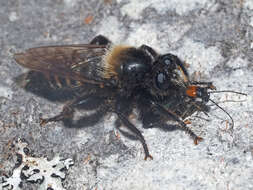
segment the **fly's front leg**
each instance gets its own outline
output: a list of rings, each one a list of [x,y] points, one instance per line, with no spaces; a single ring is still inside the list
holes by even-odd
[[[184,122],[173,112],[169,110],[167,110],[162,106],[155,102],[151,101],[151,103],[157,110],[161,114],[165,116],[169,119],[171,120],[171,119],[177,122],[178,122],[180,128],[190,135],[193,139],[194,140],[194,144],[197,145],[198,143],[199,142],[203,140],[204,139],[200,137],[195,134],[192,130],[187,127],[185,122]]]

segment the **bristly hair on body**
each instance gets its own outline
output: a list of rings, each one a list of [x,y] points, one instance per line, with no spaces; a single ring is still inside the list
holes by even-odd
[[[50,118],[41,118],[40,124],[44,125],[49,122],[58,121],[62,121],[66,124],[76,127],[82,127],[85,121],[94,124],[107,113],[111,112],[115,113],[118,117],[116,122],[125,127],[135,135],[142,144],[145,155],[145,160],[148,158],[152,159],[147,145],[145,139],[142,134],[128,118],[135,108],[139,111],[141,120],[144,128],[150,128],[159,126],[163,127],[166,126],[168,121],[175,121],[178,127],[190,135],[196,145],[203,139],[195,134],[187,125],[188,123],[183,120],[197,112],[207,113],[210,107],[207,103],[212,102],[226,113],[234,124],[232,117],[222,108],[218,105],[210,98],[210,94],[216,90],[211,82],[207,82],[191,81],[184,63],[175,55],[169,53],[165,54],[159,54],[152,48],[146,45],[138,47],[119,45],[114,45],[105,36],[98,35],[88,44],[38,47],[29,49],[23,53],[15,54],[14,58],[18,64],[30,69],[25,78],[26,82],[22,83],[22,87],[28,91],[53,101],[67,102],[59,114]],[[76,123],[73,120],[75,109],[82,109],[89,110],[95,110],[95,114],[90,118],[85,117]]]
[[[121,63],[119,59],[121,58],[125,51],[132,47],[131,46],[121,45],[112,45],[106,52],[102,59],[104,67],[103,76],[107,79],[114,78],[118,78],[118,74],[117,70],[119,69]]]

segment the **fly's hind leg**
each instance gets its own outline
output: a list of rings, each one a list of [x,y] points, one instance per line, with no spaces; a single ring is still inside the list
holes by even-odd
[[[111,41],[104,36],[103,35],[99,35],[94,38],[93,39],[90,43],[90,44],[95,45],[110,45],[111,43]]]
[[[63,120],[68,119],[72,119],[73,117],[74,112],[74,108],[70,105],[66,104],[68,105],[65,105],[61,113],[60,114],[50,118],[40,118],[40,125],[42,126],[50,122],[54,122]]]
[[[81,103],[86,101],[83,101],[90,97],[91,94],[86,94],[86,95],[78,97],[72,101],[71,101],[64,106],[62,112],[60,114],[50,118],[40,118],[40,125],[44,125],[50,122],[53,122],[60,121],[68,119],[72,120],[73,118],[74,112],[74,108],[78,106],[80,106]]]

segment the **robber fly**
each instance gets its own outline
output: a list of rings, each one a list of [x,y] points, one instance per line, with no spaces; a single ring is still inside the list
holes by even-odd
[[[85,104],[91,97],[100,101],[97,112],[114,112],[118,117],[118,121],[135,135],[141,141],[145,154],[145,160],[148,158],[152,159],[142,133],[129,121],[129,117],[134,108],[139,110],[142,123],[144,128],[149,128],[164,124],[170,120],[175,121],[181,129],[187,132],[193,138],[195,145],[203,139],[196,135],[192,130],[188,128],[183,120],[197,111],[206,113],[208,110],[207,102],[210,101],[210,91],[216,89],[211,82],[195,82],[191,81],[184,63],[176,56],[172,54],[159,54],[152,48],[146,45],[136,47],[112,44],[106,37],[99,35],[92,40],[89,44],[77,45],[49,46],[29,49],[25,52],[16,54],[15,59],[18,64],[30,69],[26,76],[25,89],[54,101],[58,100],[67,101],[60,114],[54,117],[40,120],[42,125],[50,122],[57,121],[72,120],[75,109]]]

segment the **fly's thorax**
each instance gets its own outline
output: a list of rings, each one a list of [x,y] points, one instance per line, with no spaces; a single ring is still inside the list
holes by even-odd
[[[119,46],[112,46],[108,51],[104,57],[103,62],[104,60],[104,77],[107,78],[114,79],[118,80],[118,83],[124,88],[131,89],[136,87],[137,86],[141,86],[144,84],[146,75],[150,73],[151,73],[152,58],[144,51],[141,49],[133,47],[127,46],[117,45]]]
[[[103,57],[102,61],[104,70],[103,69],[103,74],[104,78],[108,79],[113,78],[119,78],[119,71],[118,71],[120,67],[121,63],[122,55],[127,49],[131,48],[131,46],[119,45],[112,45],[107,51]]]

